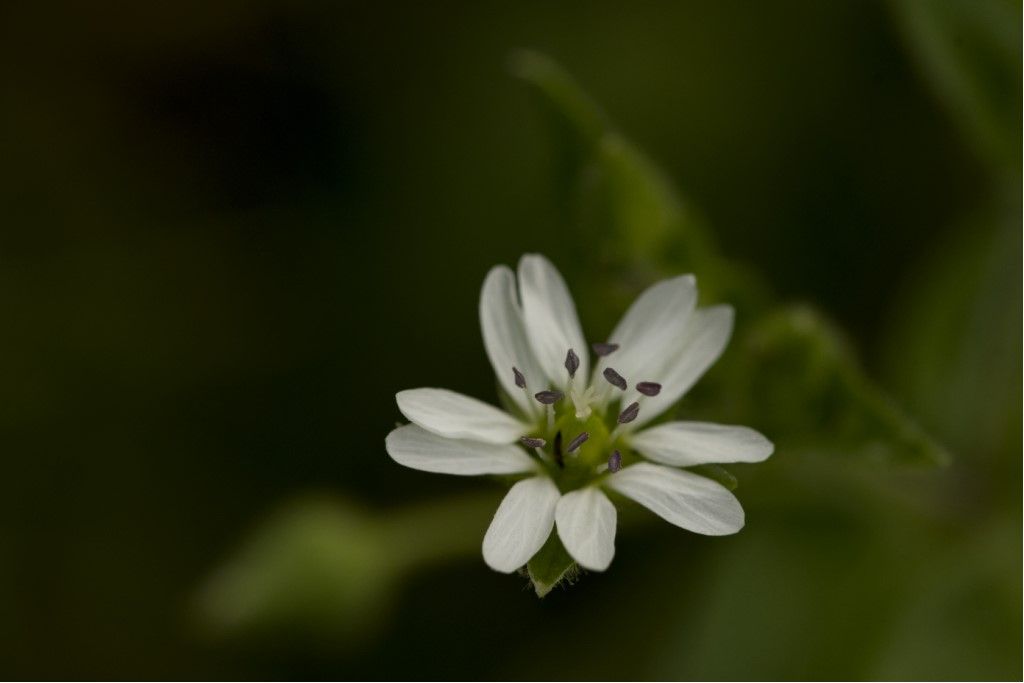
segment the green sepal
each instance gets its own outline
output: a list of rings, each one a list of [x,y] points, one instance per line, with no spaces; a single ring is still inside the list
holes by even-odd
[[[543,598],[552,590],[563,581],[571,582],[578,573],[578,566],[565,549],[558,536],[553,529],[548,539],[542,547],[529,562],[527,566],[528,575],[539,598]]]

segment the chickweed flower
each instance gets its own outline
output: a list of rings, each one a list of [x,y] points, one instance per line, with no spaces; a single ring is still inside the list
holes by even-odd
[[[504,497],[483,539],[483,560],[496,571],[510,573],[525,565],[541,548],[555,528],[565,549],[581,567],[603,572],[613,560],[617,513],[606,492],[612,491],[634,500],[670,523],[699,534],[723,535],[737,532],[744,524],[744,510],[730,491],[717,482],[684,469],[702,464],[763,461],[773,452],[773,444],[750,428],[689,421],[672,421],[646,426],[680,399],[723,352],[732,332],[733,310],[726,305],[698,308],[695,277],[685,275],[658,282],[639,295],[607,340],[587,346],[568,287],[554,266],[541,255],[525,255],[519,262],[518,277],[505,265],[489,271],[481,291],[480,316],[485,348],[512,413],[444,388],[417,388],[397,393],[398,410],[412,423],[394,429],[386,439],[387,452],[399,464],[424,471],[458,475],[521,475]]]

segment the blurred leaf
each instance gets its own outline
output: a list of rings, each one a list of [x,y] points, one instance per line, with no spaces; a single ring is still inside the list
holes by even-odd
[[[821,467],[818,459],[809,464],[820,471],[798,483],[771,509],[761,507],[751,525],[710,552],[700,600],[667,592],[660,607],[672,617],[662,629],[652,679],[673,677],[694,680],[743,680],[757,677],[773,680],[855,680],[1012,679],[1020,676],[1020,521],[999,520],[993,525],[914,512],[912,507],[894,505],[887,491],[890,475],[858,465],[861,476],[849,476],[849,465]]]
[[[684,263],[698,271],[714,270],[725,265],[719,263],[712,244],[698,218],[686,209],[661,171],[635,147],[618,134],[609,133],[602,137],[597,147],[597,158],[605,183],[608,213],[614,233],[611,237],[613,243],[626,251],[621,255],[636,263],[651,262],[663,268],[672,263]]]
[[[876,680],[1013,680],[1021,676],[1021,537],[1020,522],[1007,519],[973,529],[967,537],[940,544],[937,558],[920,569],[918,580],[921,587],[900,612],[876,668],[868,678]]]
[[[711,556],[712,567],[703,575],[703,599],[680,604],[668,590],[663,608],[675,616],[661,634],[661,646],[655,656],[651,679],[682,678],[693,680],[826,680],[862,677],[866,652],[875,639],[875,629],[864,628],[886,619],[901,586],[875,570],[889,558],[874,537],[874,530],[860,520],[826,509],[817,510],[817,525],[808,521],[774,525],[762,515],[757,526],[750,526]]]
[[[550,121],[556,124],[556,139],[569,142],[578,163],[580,157],[589,156],[607,129],[607,122],[603,113],[596,104],[561,66],[543,54],[528,50],[522,50],[511,54],[510,67],[513,74],[534,86],[543,96],[541,100],[547,107]]]
[[[1022,401],[1020,382],[1008,379],[1021,377],[1022,315],[1020,254],[1022,249],[1019,206],[973,218],[935,248],[933,256],[919,268],[910,282],[911,286],[898,298],[886,349],[886,367],[895,387],[933,428],[967,456],[977,459],[1004,453],[1019,465]]]
[[[310,496],[286,504],[253,532],[238,551],[205,582],[197,597],[198,618],[207,635],[214,638],[270,636],[279,640],[326,644],[330,648],[355,645],[372,636],[385,620],[400,581],[415,570],[434,563],[446,563],[463,556],[479,557],[479,542],[496,505],[495,495],[490,493],[448,498],[442,501],[411,505],[384,515],[374,515],[342,499]]]
[[[281,510],[246,542],[241,550],[210,579],[200,595],[200,614],[209,633],[218,636],[262,633],[267,630],[300,632],[306,637],[327,637],[347,641],[361,638],[375,630],[389,603],[397,567],[389,561],[389,550],[371,517],[351,506],[319,498],[297,502]]]
[[[896,12],[913,53],[931,84],[982,156],[1019,176],[1021,101],[1021,3],[1007,0],[894,0]]]
[[[569,555],[558,537],[557,532],[553,530],[545,544],[528,563],[528,573],[538,597],[543,598],[552,590],[563,581],[571,582],[578,570],[574,561]]]
[[[930,438],[883,392],[863,375],[839,332],[809,307],[795,307],[778,310],[758,320],[734,342],[738,347],[730,351],[730,361],[711,377],[707,389],[711,410],[727,414],[735,421],[747,421],[775,437],[778,451],[795,448],[817,450],[823,453],[853,454],[871,459],[912,464],[946,464],[950,458],[945,450]]]
[[[698,216],[682,201],[659,169],[641,151],[612,129],[604,114],[564,69],[548,57],[534,52],[522,51],[513,57],[513,71],[533,88],[553,129],[556,144],[569,143],[563,150],[564,199],[576,208],[580,231],[594,248],[588,255],[632,278],[652,279],[678,268],[680,264],[705,274],[702,282],[706,294],[738,274],[731,273],[733,266],[718,258],[712,241]]]

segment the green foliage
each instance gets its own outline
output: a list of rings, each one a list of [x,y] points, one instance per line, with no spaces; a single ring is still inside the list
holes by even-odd
[[[399,584],[410,574],[432,564],[449,562],[455,557],[479,554],[480,539],[499,499],[491,492],[413,505],[380,516],[338,497],[306,496],[289,502],[258,527],[206,582],[196,598],[196,617],[207,634],[214,639],[237,638],[298,642],[308,649],[356,646],[375,634],[386,619]]]
[[[919,66],[980,155],[1005,171],[1018,176],[1021,145],[1021,4],[1008,0],[893,0],[895,10]]]
[[[989,459],[1012,448],[1021,433],[1021,384],[1010,379],[1021,377],[1021,236],[1019,212],[1014,209],[984,213],[969,220],[962,230],[940,242],[896,304],[901,314],[891,322],[884,364],[894,386],[920,416],[951,444],[978,459]]]
[[[539,53],[524,50],[513,54],[510,59],[510,67],[513,73],[541,89],[546,95],[545,103],[549,106],[552,119],[560,124],[558,139],[575,148],[578,154],[585,155],[606,134],[607,124],[604,114],[563,68],[551,59]]]
[[[199,598],[199,615],[206,629],[213,635],[263,635],[269,631],[289,630],[302,637],[328,637],[344,642],[357,641],[374,631],[385,612],[397,570],[378,524],[359,508],[323,499],[299,500],[277,512],[206,584]]]
[[[728,414],[731,420],[756,424],[775,439],[783,459],[789,449],[813,450],[825,454],[867,457],[880,463],[945,464],[950,458],[944,449],[928,436],[889,396],[862,374],[841,334],[820,315],[808,307],[780,308],[758,319],[736,339],[736,346],[709,391],[717,392],[707,411]]]
[[[748,276],[737,266],[719,258],[709,233],[694,209],[681,199],[660,169],[624,137],[615,131],[599,108],[559,65],[544,55],[523,51],[513,58],[513,71],[536,91],[553,131],[552,139],[560,153],[561,184],[565,203],[574,207],[577,227],[590,247],[585,255],[592,265],[618,272],[624,280],[649,281],[666,274],[677,273],[680,263],[700,272],[714,272],[716,276],[705,283],[705,294]],[[594,276],[584,271],[583,277]]]

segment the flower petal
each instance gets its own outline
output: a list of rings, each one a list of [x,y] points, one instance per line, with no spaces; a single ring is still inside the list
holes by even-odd
[[[612,475],[605,480],[606,485],[639,503],[672,524],[697,533],[708,535],[724,535],[734,533],[744,526],[744,512],[738,500],[724,487],[715,481],[686,471],[673,469],[649,463],[637,463]]]
[[[712,423],[679,421],[666,423],[641,431],[630,437],[631,445],[648,459],[662,464],[679,467],[686,467],[708,463],[757,462],[765,460],[773,453],[774,445],[758,431],[742,426],[721,425]]]
[[[535,463],[519,446],[491,444],[443,437],[428,431],[416,425],[404,425],[393,430],[386,438],[386,451],[397,463],[415,469],[430,472],[459,475],[512,474],[533,471],[536,467]]]
[[[661,379],[654,377],[645,379],[662,383],[662,390],[657,396],[643,399],[638,419],[632,423],[634,429],[658,416],[682,397],[721,355],[732,334],[734,313],[732,307],[727,305],[719,305],[695,310],[686,326],[676,355],[667,366]],[[637,399],[635,392],[633,396],[624,399],[623,403]]]
[[[420,388],[401,391],[396,394],[396,401],[402,414],[412,422],[427,430],[448,438],[469,439],[488,443],[507,444],[514,442],[529,430],[529,426],[501,410],[481,401],[449,390],[433,388]]]
[[[696,279],[691,275],[684,275],[656,283],[643,292],[629,308],[608,339],[609,342],[619,344],[619,350],[599,363],[592,382],[598,383],[603,381],[597,375],[604,367],[611,366],[627,379],[632,386],[641,381],[660,381],[668,365],[677,356],[686,325],[694,310],[697,299]]]
[[[531,399],[532,394],[548,387],[546,374],[542,371],[536,361],[526,333],[522,310],[519,304],[515,276],[507,266],[495,266],[488,274],[482,287],[479,308],[485,350],[500,383],[507,395],[528,415],[539,415],[542,407]],[[526,389],[516,386],[513,374],[513,367],[519,369],[526,378]]]
[[[560,495],[558,489],[548,477],[543,475],[519,481],[511,488],[502,501],[485,535],[482,548],[485,561],[493,570],[509,574],[527,563],[546,541],[554,524],[556,506]]]
[[[559,537],[566,549],[576,562],[585,568],[596,571],[604,571],[611,563],[615,550],[614,543],[617,516],[615,508],[604,493],[595,487],[591,486],[570,492],[562,496],[558,502],[555,516]]]
[[[568,385],[568,376],[564,364],[568,349],[573,349],[580,357],[580,366],[575,376],[585,378],[588,374],[588,354],[573,300],[563,279],[556,269],[545,257],[538,255],[524,255],[519,263],[518,277],[526,331],[537,360],[551,382],[560,387]]]

